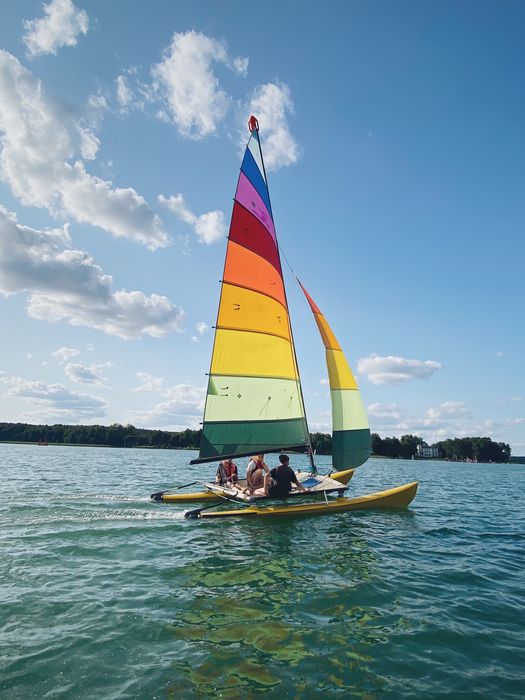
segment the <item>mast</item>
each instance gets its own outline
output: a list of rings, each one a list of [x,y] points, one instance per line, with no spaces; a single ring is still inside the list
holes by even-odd
[[[314,459],[306,410],[300,377],[300,373],[293,333],[291,318],[289,314],[288,321],[290,330],[291,342],[295,364],[297,369],[297,385],[304,413],[308,437],[308,445],[307,454],[309,459],[311,472],[315,474],[317,470]],[[248,128],[252,134],[255,129],[258,135],[259,129],[258,120],[252,115],[248,123]],[[264,177],[267,183],[267,178],[262,149],[259,141],[259,148]],[[284,293],[286,305],[289,309],[286,288],[284,284]],[[279,242],[276,238],[276,242],[279,258],[280,258]],[[268,188],[268,197],[271,205],[271,198]]]

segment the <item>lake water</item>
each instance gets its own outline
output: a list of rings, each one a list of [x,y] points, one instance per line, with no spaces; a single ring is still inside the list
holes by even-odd
[[[150,492],[213,474],[210,466],[188,467],[192,452],[0,445],[0,697],[5,698],[255,698],[313,698],[321,695],[349,698],[522,698],[525,694],[525,466],[408,461],[372,459],[351,481],[351,493],[357,495],[420,479],[420,491],[408,512],[344,512],[325,517],[267,521],[237,520],[215,522],[178,519],[181,508],[149,502]]]

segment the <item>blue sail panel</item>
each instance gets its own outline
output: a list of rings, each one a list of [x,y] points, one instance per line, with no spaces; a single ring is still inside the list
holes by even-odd
[[[241,166],[241,170],[250,181],[265,204],[269,213],[273,218],[267,187],[262,175],[249,149],[246,149],[245,155]]]

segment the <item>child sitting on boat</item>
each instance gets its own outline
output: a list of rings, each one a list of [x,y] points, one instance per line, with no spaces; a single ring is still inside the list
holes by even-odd
[[[264,461],[264,454],[260,454],[253,457],[250,461],[247,468],[247,487],[252,495],[255,491],[264,487],[264,483],[265,475],[269,473],[270,470]]]
[[[236,488],[240,490],[243,490],[238,482],[239,480],[237,466],[233,463],[232,459],[223,459],[220,463],[216,473],[215,482],[219,485],[229,488]]]

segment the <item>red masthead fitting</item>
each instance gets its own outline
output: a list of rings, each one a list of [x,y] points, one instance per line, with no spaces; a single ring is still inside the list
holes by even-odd
[[[259,126],[258,121],[256,117],[252,115],[249,120],[248,125],[248,127],[251,134],[254,130],[258,131],[259,130]]]

